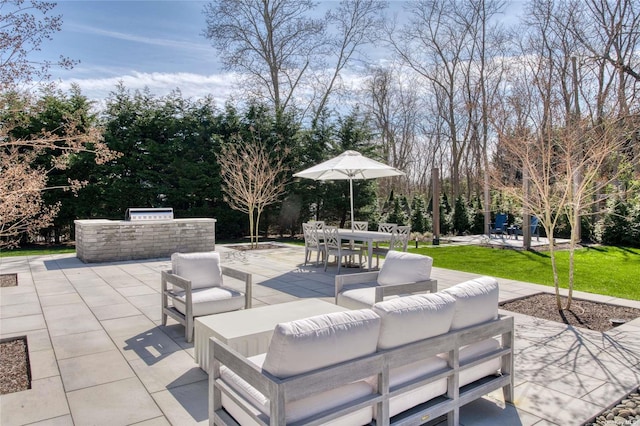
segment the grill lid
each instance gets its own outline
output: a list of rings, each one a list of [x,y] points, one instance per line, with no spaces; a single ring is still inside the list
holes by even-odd
[[[125,221],[143,221],[166,220],[170,220],[174,219],[173,212],[173,208],[128,208],[126,212]]]

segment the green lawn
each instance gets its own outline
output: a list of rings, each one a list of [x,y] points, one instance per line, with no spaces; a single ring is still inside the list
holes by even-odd
[[[53,246],[44,248],[46,247],[8,249],[0,249],[0,257],[25,256],[31,256],[53,254],[75,253],[75,247],[63,246]]]
[[[428,248],[410,249],[409,251],[428,255],[434,259],[434,266],[444,268],[553,286],[553,277],[549,252],[520,251],[472,246],[441,246]],[[609,247],[593,247],[577,250],[575,258],[575,290],[607,295],[629,299],[640,300],[640,249]],[[556,252],[561,286],[566,288],[568,283],[568,251]]]

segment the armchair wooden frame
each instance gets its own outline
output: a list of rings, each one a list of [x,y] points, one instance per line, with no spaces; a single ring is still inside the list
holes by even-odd
[[[185,327],[185,340],[190,343],[193,339],[194,320],[192,298],[193,293],[191,281],[172,273],[171,270],[161,271],[162,318],[162,324],[166,325],[168,315]],[[244,309],[251,309],[252,297],[252,274],[235,269],[227,266],[221,265],[222,275],[244,281],[245,285],[244,294],[245,300]],[[169,299],[174,299],[178,296],[173,290],[168,288],[167,284],[171,284],[174,288],[177,287],[181,289],[185,292],[185,312],[184,314],[171,305],[169,305]]]

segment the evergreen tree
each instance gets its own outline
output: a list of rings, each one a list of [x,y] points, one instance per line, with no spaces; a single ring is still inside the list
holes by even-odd
[[[455,202],[452,221],[453,231],[456,235],[461,235],[468,231],[469,227],[469,221],[467,208],[466,203],[463,197],[460,195],[456,198]]]
[[[427,231],[427,226],[425,206],[424,198],[419,195],[414,195],[412,200],[411,213],[411,220],[412,230],[415,232],[423,233]]]

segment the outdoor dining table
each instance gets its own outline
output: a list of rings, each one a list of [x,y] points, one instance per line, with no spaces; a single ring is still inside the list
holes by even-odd
[[[342,228],[338,230],[338,234],[341,240],[354,241],[361,241],[367,243],[368,257],[368,270],[372,269],[373,242],[387,242],[391,241],[392,233],[388,232],[368,231],[360,230],[342,229]]]

